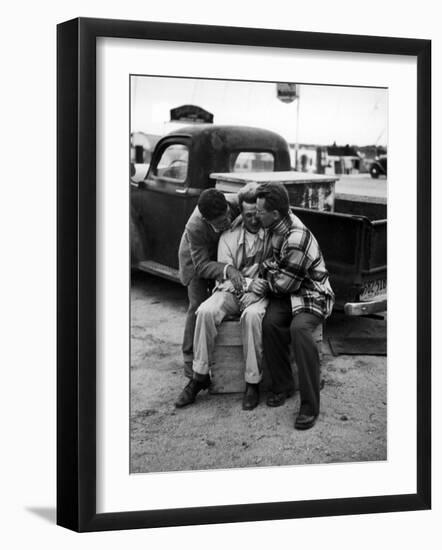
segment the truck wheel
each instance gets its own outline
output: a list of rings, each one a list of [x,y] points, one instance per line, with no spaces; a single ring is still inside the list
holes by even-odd
[[[370,173],[372,178],[377,179],[379,176],[379,172],[378,168],[374,166],[374,167],[371,168]]]

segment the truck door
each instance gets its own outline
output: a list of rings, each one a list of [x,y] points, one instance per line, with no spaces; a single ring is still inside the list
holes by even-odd
[[[176,278],[176,271],[178,267],[178,250],[180,239],[189,215],[197,201],[198,194],[189,189],[187,184],[189,151],[187,139],[183,138],[172,138],[162,142],[154,153],[147,178],[132,194],[132,203],[137,213],[138,221],[142,228],[147,258],[140,267],[149,271],[162,271],[162,266],[171,270],[170,278]]]

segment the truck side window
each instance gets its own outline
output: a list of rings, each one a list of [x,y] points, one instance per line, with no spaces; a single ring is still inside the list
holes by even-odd
[[[270,171],[274,171],[274,157],[272,153],[268,152],[257,152],[244,151],[240,152],[235,152],[231,154],[229,163],[231,172],[249,172]]]
[[[181,183],[182,183],[186,180],[188,167],[188,148],[182,144],[172,144],[165,148],[161,155],[154,174],[159,177],[169,178]]]

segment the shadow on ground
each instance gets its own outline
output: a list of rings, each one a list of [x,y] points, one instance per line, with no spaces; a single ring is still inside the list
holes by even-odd
[[[31,513],[41,518],[50,523],[55,524],[56,522],[56,510],[55,508],[47,507],[29,507],[25,509]]]

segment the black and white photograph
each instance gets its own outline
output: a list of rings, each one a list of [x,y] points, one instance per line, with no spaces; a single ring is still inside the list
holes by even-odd
[[[309,550],[416,550],[437,548],[442,523],[442,417],[440,349],[442,290],[437,275],[441,269],[442,137],[442,40],[438,4],[432,0],[356,4],[348,0],[297,2],[278,0],[262,5],[253,0],[138,2],[24,0],[6,4],[3,29],[2,144],[2,315],[2,520],[1,546],[6,549],[116,549],[269,550],[281,545]]]
[[[387,352],[388,88],[305,82],[270,82],[130,74],[129,182],[130,186],[130,474],[387,461],[388,361]]]

